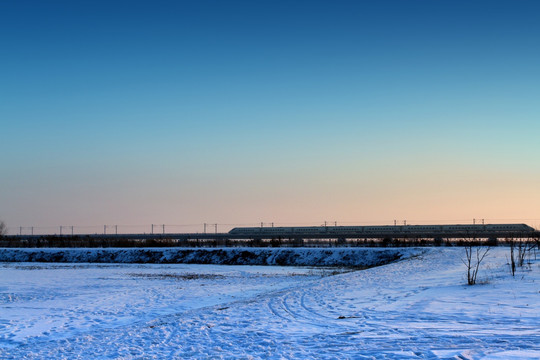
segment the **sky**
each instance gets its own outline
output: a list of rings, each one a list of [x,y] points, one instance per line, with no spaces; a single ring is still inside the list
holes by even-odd
[[[29,1],[0,1],[0,217],[12,232],[59,232],[59,226],[75,226],[78,233],[103,231],[103,225],[119,225],[121,231],[150,231],[150,224],[167,224],[167,231],[200,231],[203,223],[219,224],[221,231],[233,226],[257,224],[318,225],[326,221],[340,224],[431,223],[471,223],[475,218],[492,222],[524,222],[540,227],[540,65],[540,4],[536,1],[388,1]]]

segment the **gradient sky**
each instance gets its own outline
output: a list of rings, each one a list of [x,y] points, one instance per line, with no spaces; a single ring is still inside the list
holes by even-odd
[[[380,223],[406,219],[410,222],[471,222],[474,217],[494,222],[517,220],[540,226],[540,4],[536,1],[190,1],[19,1],[0,1],[0,120],[1,124],[0,217],[14,233],[23,227],[81,226],[171,224],[250,224],[254,223],[317,224],[326,220],[346,224]]]

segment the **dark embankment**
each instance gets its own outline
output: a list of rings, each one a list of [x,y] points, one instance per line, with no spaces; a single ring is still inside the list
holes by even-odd
[[[11,249],[5,248],[0,250],[0,262],[50,262],[73,263],[173,263],[196,264],[249,265],[313,266],[329,266],[368,267],[381,265],[419,254],[422,250],[415,248],[389,248],[385,249],[367,248],[247,248],[141,248],[134,249],[114,248],[98,249],[94,248],[66,249]]]

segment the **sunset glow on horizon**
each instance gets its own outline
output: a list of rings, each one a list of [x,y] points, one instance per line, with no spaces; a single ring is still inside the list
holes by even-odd
[[[0,5],[1,58],[0,107],[2,161],[0,175],[0,221],[4,221],[13,235],[31,227],[56,234],[60,226],[77,226],[79,232],[102,232],[104,225],[124,225],[123,231],[150,232],[150,224],[169,224],[169,231],[202,231],[202,224],[218,224],[223,231],[237,224],[371,224],[406,220],[411,223],[472,223],[473,219],[497,223],[519,222],[540,228],[540,66],[540,4],[534,1],[231,1],[179,1],[5,2]]]

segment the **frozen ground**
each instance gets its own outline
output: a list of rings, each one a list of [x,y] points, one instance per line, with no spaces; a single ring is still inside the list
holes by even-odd
[[[306,358],[351,359],[540,359],[540,261],[536,261],[528,268],[519,270],[515,278],[510,275],[506,264],[507,248],[493,248],[478,279],[488,284],[466,287],[464,264],[460,263],[464,249],[443,248],[429,250],[423,255],[376,268],[333,275],[329,270],[304,268],[200,265],[133,265],[0,263],[0,359],[96,358],[108,359],[216,358],[275,359]]]

